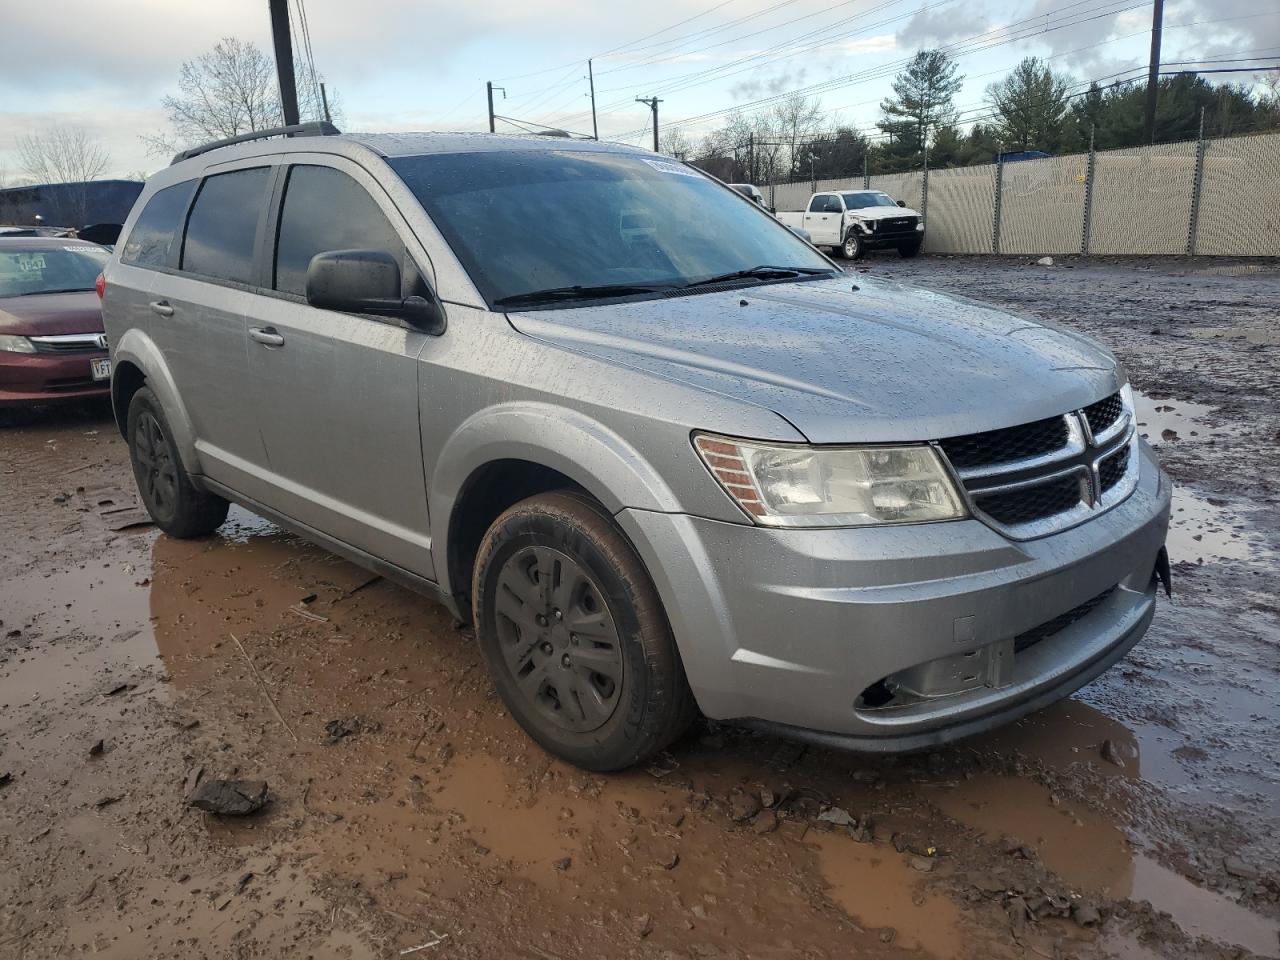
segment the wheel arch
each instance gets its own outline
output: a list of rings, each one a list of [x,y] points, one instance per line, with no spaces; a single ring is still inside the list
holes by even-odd
[[[628,506],[668,512],[679,510],[676,496],[648,462],[616,432],[577,412],[538,403],[522,403],[487,409],[464,422],[449,438],[434,461],[437,465],[429,486],[432,538],[438,549],[436,561],[440,585],[456,599],[458,610],[469,612],[470,579],[475,552],[485,531],[496,517],[519,500],[554,489],[575,489],[594,498],[611,516]]]
[[[154,393],[165,412],[181,462],[188,474],[197,475],[201,474],[192,423],[160,350],[152,340],[138,329],[127,330],[113,350],[112,402],[115,420],[124,436],[128,413],[128,404],[134,394],[144,385]]]

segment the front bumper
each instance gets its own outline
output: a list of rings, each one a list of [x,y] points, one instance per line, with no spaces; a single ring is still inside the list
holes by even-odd
[[[625,510],[618,517],[652,574],[670,619],[693,691],[703,712],[710,717],[768,726],[792,734],[870,751],[910,750],[946,742],[1011,720],[1070,693],[1120,659],[1145,632],[1155,609],[1154,570],[1167,533],[1171,488],[1146,444],[1141,445],[1138,487],[1125,501],[1074,528],[1037,540],[1012,542],[977,520],[858,529],[810,530],[769,529],[678,515]],[[945,695],[924,694],[878,707],[859,697],[887,676],[930,677],[938,664],[988,661],[993,650],[1007,659],[978,683]],[[1013,640],[1091,602],[1087,614],[1014,653]]]
[[[61,355],[0,352],[0,406],[21,406],[110,396],[110,380],[93,381],[90,360],[108,357],[106,350]]]

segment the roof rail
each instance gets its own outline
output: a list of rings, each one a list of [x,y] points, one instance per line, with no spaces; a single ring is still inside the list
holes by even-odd
[[[279,136],[318,136],[337,135],[341,132],[333,123],[326,121],[313,121],[246,133],[208,143],[179,152],[172,158],[171,165],[216,149],[241,143]]]

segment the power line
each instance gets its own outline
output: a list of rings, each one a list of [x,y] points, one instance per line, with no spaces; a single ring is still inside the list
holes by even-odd
[[[1077,0],[1045,15],[1027,19],[993,30],[989,30],[939,48],[959,59],[974,53],[1026,39],[1144,6],[1146,2],[1134,2],[1130,0],[1106,0],[1100,5],[1079,12],[1075,18],[1060,17],[1055,21],[1048,20],[1051,15],[1073,7],[1078,7],[1092,0]],[[797,94],[808,95],[866,82],[886,76],[908,63],[911,58],[904,59],[753,101],[674,121],[667,125],[681,127],[723,116],[736,111],[762,107],[775,103]],[[660,85],[657,92],[669,92],[670,88],[665,88]],[[1031,22],[1041,24],[1023,26]],[[997,39],[1003,33],[1003,38]]]

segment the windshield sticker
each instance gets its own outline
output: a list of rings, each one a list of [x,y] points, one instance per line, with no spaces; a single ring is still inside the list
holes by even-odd
[[[644,159],[644,162],[660,172],[676,175],[685,176],[696,178],[701,178],[701,174],[681,164],[669,161]]]
[[[46,262],[43,254],[35,254],[33,255],[19,255],[18,260],[18,267],[21,272],[29,272],[38,270],[43,271],[46,267]]]

